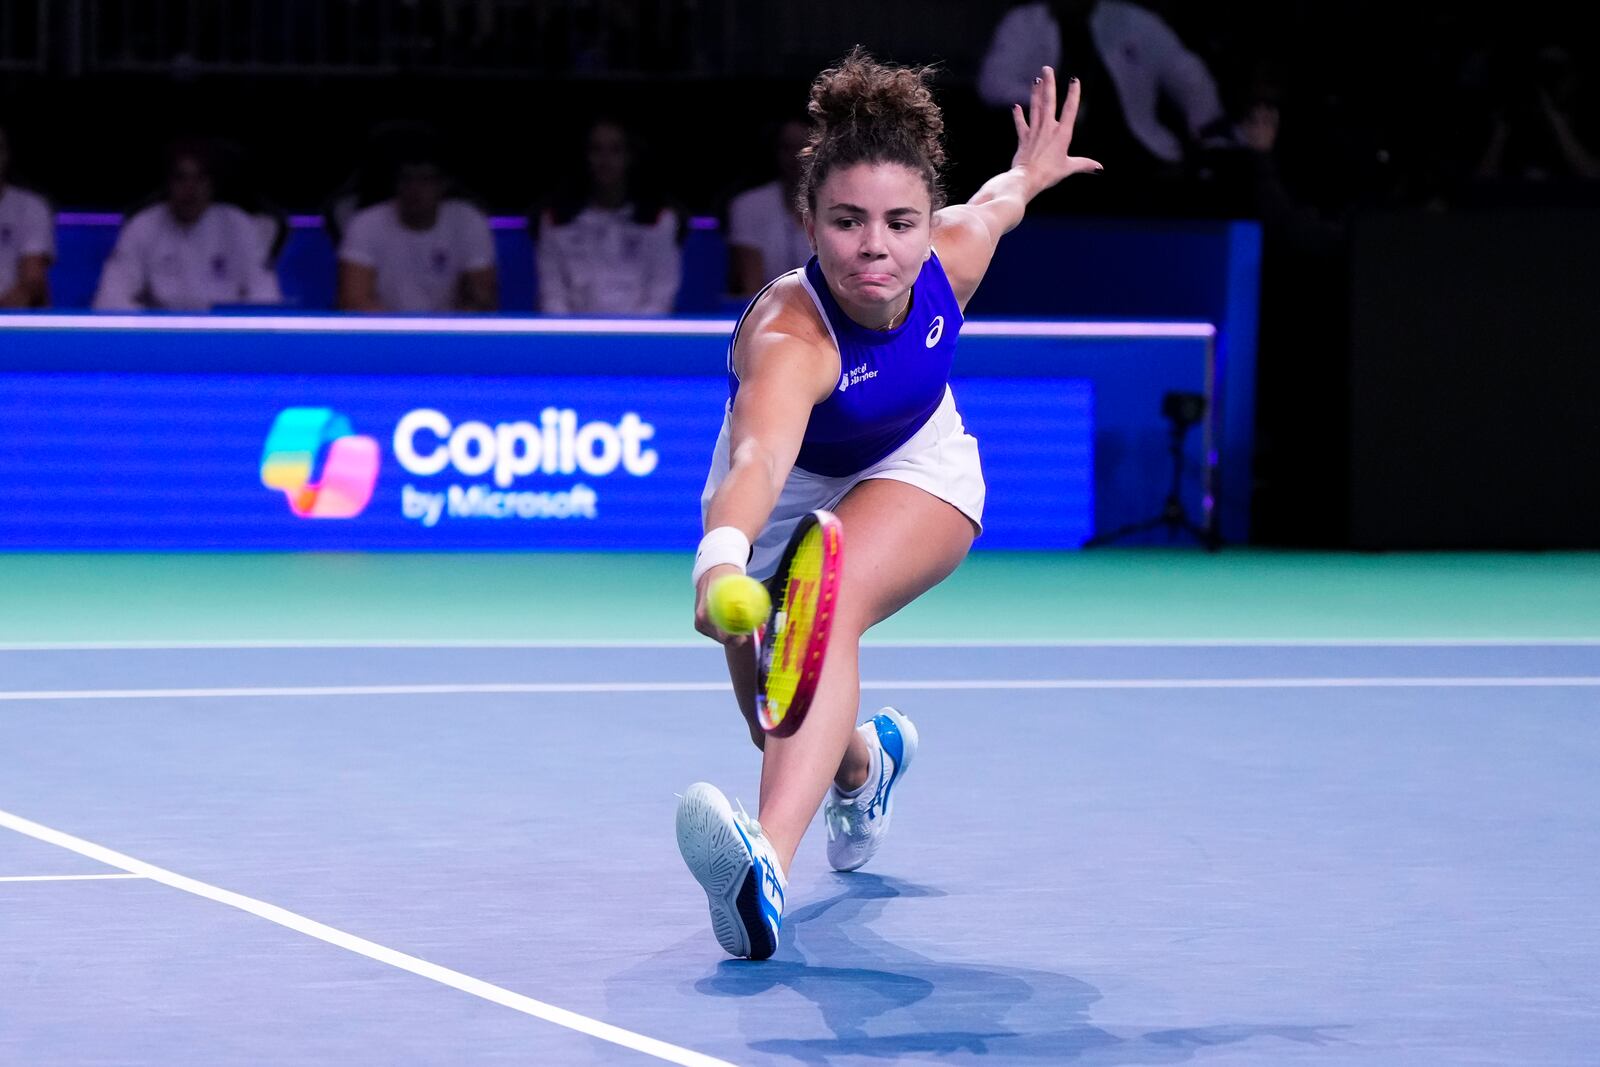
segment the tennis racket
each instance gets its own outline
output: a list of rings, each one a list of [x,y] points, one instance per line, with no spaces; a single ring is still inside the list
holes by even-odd
[[[831,512],[819,508],[804,516],[794,531],[771,582],[772,610],[756,644],[758,720],[763,730],[775,736],[787,736],[798,730],[815,694],[820,678],[836,608],[843,561],[843,526]]]

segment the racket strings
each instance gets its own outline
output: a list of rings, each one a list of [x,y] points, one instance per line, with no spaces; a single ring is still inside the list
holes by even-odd
[[[833,622],[841,575],[843,531],[835,516],[819,510],[806,519],[792,536],[774,585],[774,612],[758,650],[757,666],[758,676],[757,709],[761,725],[770,735],[787,736],[798,729],[818,689]]]
[[[805,535],[794,556],[784,582],[781,608],[775,619],[775,633],[767,679],[767,704],[774,716],[779,718],[786,711],[807,672],[815,669],[811,638],[817,626],[826,617],[819,614],[824,554],[822,531],[814,528]]]

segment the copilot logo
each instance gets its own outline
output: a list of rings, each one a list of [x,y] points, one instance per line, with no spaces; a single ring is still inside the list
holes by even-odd
[[[291,512],[302,518],[354,518],[366,508],[373,494],[379,470],[379,444],[374,438],[354,434],[349,418],[328,408],[294,407],[279,412],[268,434],[261,461],[261,482],[265,487],[285,492]]]
[[[635,412],[624,412],[618,421],[582,420],[575,408],[548,406],[540,412],[538,421],[521,420],[492,424],[476,420],[456,422],[434,408],[418,408],[403,415],[393,434],[394,457],[403,470],[424,482],[401,486],[402,515],[430,528],[446,519],[592,520],[599,516],[600,492],[581,480],[563,487],[550,485],[547,478],[576,475],[599,480],[620,470],[641,479],[654,473],[660,454],[647,444],[655,435],[655,427]],[[489,479],[473,483],[438,485],[437,478]],[[519,489],[523,479],[539,476],[540,489]]]

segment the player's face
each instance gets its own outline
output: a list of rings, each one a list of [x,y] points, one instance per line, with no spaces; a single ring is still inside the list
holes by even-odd
[[[825,279],[844,310],[864,325],[883,326],[900,311],[931,249],[931,195],[920,173],[895,163],[862,163],[831,172],[816,193],[814,214],[807,224]]]

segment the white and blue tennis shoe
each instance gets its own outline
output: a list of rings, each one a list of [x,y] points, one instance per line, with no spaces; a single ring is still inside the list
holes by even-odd
[[[689,869],[708,896],[713,931],[722,947],[731,955],[758,961],[772,956],[778,946],[786,882],[774,850],[758,823],[741,808],[736,813],[722,792],[709,783],[700,782],[688,787],[677,808],[676,826],[679,849]]]
[[[870,755],[869,778],[853,796],[846,796],[835,786],[830,786],[824,804],[824,817],[828,833],[827,854],[831,866],[837,871],[853,871],[865,865],[877,851],[890,825],[894,787],[905,774],[915,754],[918,743],[917,729],[908,718],[892,707],[887,707],[856,728],[868,745]]]

